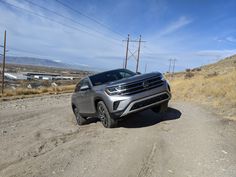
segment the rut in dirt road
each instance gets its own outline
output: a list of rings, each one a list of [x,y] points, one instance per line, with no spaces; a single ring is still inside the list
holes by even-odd
[[[121,176],[134,177],[155,177],[160,176],[181,177],[185,176],[198,177],[207,177],[211,176],[218,177],[236,177],[236,122],[219,117],[202,107],[194,104],[183,102],[175,102],[171,103],[167,113],[158,115],[149,110],[128,116],[126,120],[120,123],[118,128],[112,129],[105,129],[97,119],[92,119],[90,124],[80,127],[77,126],[71,109],[70,100],[70,94],[65,94],[2,102],[0,104],[0,127],[1,131],[0,138],[0,176],[4,177],[15,176],[25,177],[38,176],[59,176],[75,177],[79,176],[86,177],[117,177]]]

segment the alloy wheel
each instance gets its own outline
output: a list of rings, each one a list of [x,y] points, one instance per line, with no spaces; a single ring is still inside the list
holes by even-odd
[[[101,121],[104,125],[105,126],[107,126],[108,122],[104,107],[101,105],[99,105],[99,117]]]

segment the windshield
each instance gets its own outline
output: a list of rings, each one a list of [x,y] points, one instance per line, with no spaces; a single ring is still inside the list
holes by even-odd
[[[130,77],[136,75],[135,73],[126,69],[121,69],[117,70],[109,71],[98,74],[91,76],[90,75],[90,79],[93,85],[96,86],[101,85],[106,83],[111,82],[118,80],[119,80]]]

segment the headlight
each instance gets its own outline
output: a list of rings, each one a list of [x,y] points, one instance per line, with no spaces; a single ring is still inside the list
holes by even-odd
[[[105,90],[107,94],[112,95],[118,95],[122,92],[126,90],[123,86],[114,86],[112,87],[107,87]]]
[[[107,87],[105,90],[108,95],[115,95],[119,93],[117,89],[115,88],[117,87]]]
[[[163,82],[165,79],[163,75],[161,73],[160,78]]]

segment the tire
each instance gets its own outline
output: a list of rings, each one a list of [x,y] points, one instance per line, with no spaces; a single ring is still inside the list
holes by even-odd
[[[161,104],[155,107],[151,108],[152,111],[156,113],[165,113],[167,111],[168,107],[168,101],[167,101],[165,102],[164,102]]]
[[[115,120],[111,117],[109,112],[106,106],[103,101],[99,101],[97,105],[98,118],[100,119],[102,123],[105,128],[115,128],[117,125],[117,120]]]
[[[78,125],[82,125],[86,124],[86,120],[87,122],[86,118],[85,118],[81,116],[77,107],[76,107],[73,109],[76,119]]]

